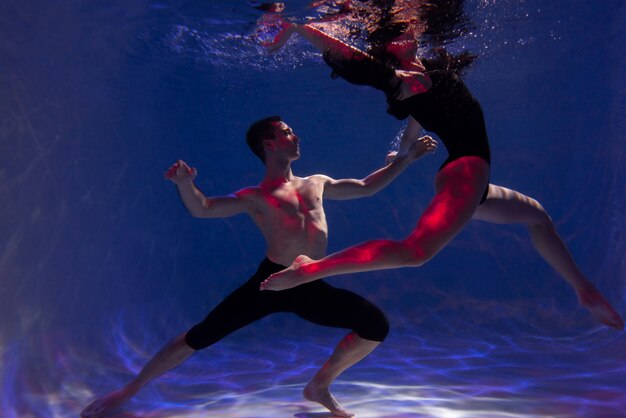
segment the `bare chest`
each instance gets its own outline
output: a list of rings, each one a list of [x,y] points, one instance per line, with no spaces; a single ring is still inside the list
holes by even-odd
[[[275,217],[294,217],[305,218],[313,216],[323,211],[322,206],[322,190],[314,184],[311,185],[303,184],[296,187],[290,185],[281,187],[266,195],[266,200],[265,204],[268,211],[273,213]]]

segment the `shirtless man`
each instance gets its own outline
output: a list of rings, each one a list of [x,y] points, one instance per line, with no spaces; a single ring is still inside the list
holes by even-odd
[[[275,312],[292,312],[309,321],[321,325],[352,329],[336,347],[332,355],[304,388],[304,398],[321,404],[336,416],[349,417],[353,415],[341,407],[329,391],[329,386],[339,374],[363,358],[379,345],[388,333],[387,319],[376,306],[354,293],[333,287],[321,280],[286,292],[260,292],[259,286],[269,275],[285,268],[301,253],[316,258],[324,257],[327,247],[327,226],[323,205],[323,198],[343,200],[369,196],[383,189],[411,163],[427,153],[435,151],[437,143],[429,136],[413,139],[407,152],[395,158],[391,163],[362,179],[335,179],[319,174],[303,178],[293,175],[290,164],[300,157],[299,139],[280,117],[274,116],[255,122],[247,132],[247,141],[250,148],[263,162],[266,168],[264,178],[258,186],[247,187],[227,196],[206,198],[193,182],[198,172],[179,159],[164,175],[177,185],[182,202],[193,216],[201,218],[222,218],[244,213],[249,215],[261,231],[267,243],[266,257],[261,263],[255,275],[221,302],[203,321],[177,337],[152,358],[136,377],[123,388],[95,401],[82,412],[81,417],[102,417],[112,412],[132,397],[148,382],[180,364],[198,350],[210,346],[235,331]]]

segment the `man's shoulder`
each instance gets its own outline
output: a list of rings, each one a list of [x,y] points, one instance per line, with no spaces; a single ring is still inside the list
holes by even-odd
[[[332,180],[332,178],[326,175],[322,174],[314,174],[307,177],[302,178],[303,181],[307,181],[319,183],[325,183]]]
[[[258,186],[249,186],[241,189],[233,193],[233,195],[239,198],[244,199],[250,199],[259,196],[261,193],[261,188]]]

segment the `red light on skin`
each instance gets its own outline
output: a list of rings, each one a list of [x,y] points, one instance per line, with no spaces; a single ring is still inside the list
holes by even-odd
[[[364,263],[366,263],[370,262],[376,258],[376,255],[378,251],[372,250],[367,250],[365,251],[364,251],[361,257],[361,261]]]
[[[164,177],[167,179],[172,179],[174,176],[178,168],[178,163],[176,163],[165,172]]]
[[[281,204],[279,199],[273,196],[268,196],[267,198],[267,202],[272,206],[278,209],[279,208],[281,207]]]
[[[354,342],[356,335],[357,334],[349,334],[341,341],[339,345],[341,349],[346,350],[350,349],[353,345],[354,347]]]
[[[176,162],[165,172],[164,177],[164,178],[168,179],[172,179],[173,178],[177,175],[178,169],[182,167],[180,163]],[[194,170],[193,168],[187,167],[187,173],[189,174],[193,174]]]
[[[298,202],[300,206],[300,210],[304,215],[308,215],[310,213],[311,209],[307,203],[299,192],[296,192],[295,194],[297,198]]]
[[[318,263],[313,263],[309,264],[303,265],[299,268],[307,274],[314,274],[320,270],[320,264]],[[300,256],[295,259],[296,263],[301,263],[303,260]]]

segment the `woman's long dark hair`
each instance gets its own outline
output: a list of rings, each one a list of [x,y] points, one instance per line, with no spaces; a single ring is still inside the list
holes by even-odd
[[[421,59],[428,71],[443,71],[452,72],[459,76],[462,76],[464,71],[476,60],[477,56],[468,51],[464,51],[456,55],[451,54],[443,47],[437,47],[432,50],[433,56]]]
[[[473,63],[477,56],[468,51],[453,55],[447,52],[444,46],[468,32],[471,27],[471,21],[464,12],[464,0],[367,0],[366,4],[372,9],[371,15],[375,21],[369,23],[369,27],[367,39],[370,53],[381,61],[393,66],[397,66],[397,59],[386,51],[386,44],[408,31],[412,32],[422,49],[431,51],[422,59],[430,71],[439,70],[450,71],[459,75]]]

